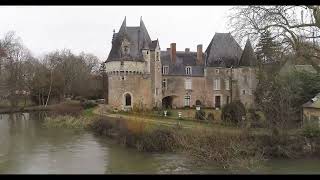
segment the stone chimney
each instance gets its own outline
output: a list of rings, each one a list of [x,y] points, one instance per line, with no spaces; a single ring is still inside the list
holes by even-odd
[[[200,45],[197,45],[197,64],[204,64],[203,59],[203,55],[202,46],[203,48],[202,44],[198,44]]]
[[[185,53],[189,53],[190,52],[190,48],[185,48]]]
[[[171,43],[170,46],[170,54],[171,60],[174,64],[176,61],[176,43]]]

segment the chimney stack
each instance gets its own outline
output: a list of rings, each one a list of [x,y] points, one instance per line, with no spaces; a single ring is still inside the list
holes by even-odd
[[[167,48],[167,52],[165,53],[170,54],[171,54],[170,48]]]
[[[176,43],[171,43],[170,46],[170,51],[171,49],[170,54],[171,60],[174,64],[176,61]]]
[[[203,57],[202,44],[198,44],[200,45],[197,45],[197,64],[204,64],[203,59]]]
[[[190,48],[185,48],[185,52],[188,53],[190,52]]]

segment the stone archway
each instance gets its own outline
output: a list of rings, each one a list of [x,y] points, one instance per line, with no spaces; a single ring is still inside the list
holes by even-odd
[[[131,93],[130,92],[126,92],[123,94],[123,98],[122,102],[124,109],[129,109],[127,108],[131,109],[133,105],[133,97]]]
[[[162,101],[162,107],[166,109],[171,108],[172,108],[172,104],[173,100],[174,97],[172,96],[167,96],[163,98]]]
[[[132,102],[131,101],[131,95],[127,93],[125,96],[125,106],[131,106]]]

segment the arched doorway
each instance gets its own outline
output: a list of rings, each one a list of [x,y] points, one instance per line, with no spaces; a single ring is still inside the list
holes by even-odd
[[[126,93],[125,96],[125,106],[131,106],[132,103],[132,99],[130,94],[128,93]]]
[[[172,106],[173,96],[166,96],[168,97],[164,97],[162,100],[162,107],[168,109],[168,108],[172,108]]]

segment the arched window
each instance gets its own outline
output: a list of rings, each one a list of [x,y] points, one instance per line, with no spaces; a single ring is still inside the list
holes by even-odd
[[[131,95],[127,93],[125,96],[125,106],[131,106]]]
[[[196,100],[196,105],[199,106],[201,105],[201,101],[200,100]]]

